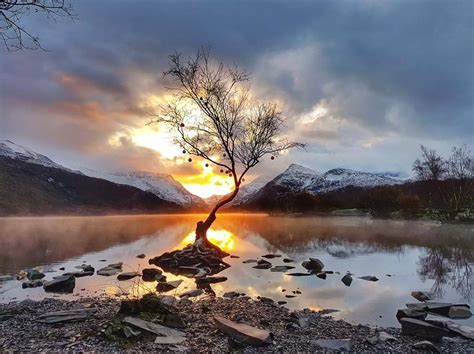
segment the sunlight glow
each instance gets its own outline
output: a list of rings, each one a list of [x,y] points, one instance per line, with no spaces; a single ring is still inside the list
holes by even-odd
[[[215,229],[210,228],[207,232],[207,236],[209,241],[216,245],[223,250],[230,251],[234,250],[235,246],[235,235],[229,231],[222,229]],[[180,247],[183,247],[189,244],[194,243],[195,239],[195,232],[191,231],[181,242]]]

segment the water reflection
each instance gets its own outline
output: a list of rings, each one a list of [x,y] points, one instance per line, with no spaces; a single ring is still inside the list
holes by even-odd
[[[251,296],[264,296],[287,301],[290,308],[308,307],[313,309],[334,308],[341,310],[335,317],[357,322],[385,325],[398,325],[394,316],[396,309],[413,300],[409,293],[414,290],[434,291],[438,301],[472,303],[474,250],[473,228],[469,225],[441,225],[433,223],[374,220],[364,218],[270,217],[263,215],[221,215],[209,235],[211,241],[232,254],[239,255],[240,259],[226,259],[232,266],[218,275],[229,277],[227,282],[212,285],[213,291],[220,295],[227,291],[243,292]],[[148,259],[194,242],[194,224],[203,217],[199,215],[169,215],[165,216],[131,216],[51,218],[16,218],[0,219],[0,274],[15,273],[22,269],[43,265],[53,266],[57,272],[47,274],[47,280],[60,273],[59,268],[65,267],[64,272],[77,270],[74,267],[84,262],[98,268],[117,261],[124,261],[124,271],[137,271],[149,266]],[[310,256],[320,258],[326,265],[325,269],[342,273],[328,276],[325,281],[316,277],[295,277],[252,268],[252,264],[242,264],[243,259],[260,257],[267,253],[280,253],[284,257],[270,261],[275,265],[283,265],[282,258],[286,257],[295,260],[296,272],[305,271],[299,264]],[[78,278],[73,296],[92,295],[119,296],[125,294],[136,296],[155,290],[156,284],[134,280],[120,283],[113,277],[94,276]],[[21,282],[0,283],[0,301],[20,300],[27,297],[40,299],[46,295],[42,288],[21,290]],[[348,270],[357,276],[374,275],[381,279],[376,283],[355,279],[350,288],[345,287],[339,279]],[[195,280],[166,273],[168,280],[184,279],[183,283],[173,295],[196,287]],[[288,299],[284,295],[296,290],[303,292],[294,299]],[[135,256],[144,252],[148,257],[142,261]],[[474,324],[472,318],[467,323]]]

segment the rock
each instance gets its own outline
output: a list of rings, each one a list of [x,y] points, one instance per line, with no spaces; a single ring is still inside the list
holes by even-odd
[[[280,305],[288,304],[287,303],[287,301],[278,301],[277,303]]]
[[[142,278],[143,280],[148,282],[157,280],[156,279],[156,276],[161,275],[162,275],[162,271],[160,269],[156,268],[144,268],[142,271]]]
[[[427,292],[419,291],[413,291],[412,293],[411,291],[411,296],[418,300],[422,302],[432,300],[432,294]]]
[[[295,295],[285,295],[286,298],[294,298],[297,296]]]
[[[320,272],[324,267],[324,263],[320,260],[316,258],[309,258],[309,261],[304,261],[302,264],[303,267],[314,272]]]
[[[290,263],[295,262],[293,260],[288,258],[284,258],[282,261],[285,263]]]
[[[343,285],[345,285],[349,287],[351,284],[353,280],[351,275],[347,274],[340,280],[345,284]]]
[[[454,322],[450,321],[446,324],[448,329],[456,334],[474,341],[474,328],[468,326],[456,324]]]
[[[123,326],[122,328],[123,330],[123,334],[124,334],[126,338],[138,337],[141,333],[141,332],[137,330],[138,331],[133,330],[131,327],[127,326]]]
[[[351,350],[351,340],[349,339],[321,339],[315,341],[315,344],[324,349],[338,351],[345,351],[347,352]]]
[[[274,304],[274,303],[273,299],[265,297],[258,296],[257,299],[263,303],[268,304]]]
[[[32,270],[28,270],[26,276],[30,281],[34,280],[38,280],[44,278],[45,276],[45,274],[35,269],[30,269]]]
[[[44,290],[47,292],[68,293],[72,293],[74,289],[75,285],[75,279],[72,275],[69,275],[65,276],[59,276],[52,279],[54,280],[44,282],[43,285]]]
[[[472,314],[468,306],[462,305],[455,305],[451,306],[448,313],[448,317],[452,319],[466,319],[471,318]]]
[[[236,298],[240,296],[241,296],[241,294],[234,291],[230,291],[232,292],[227,292],[222,295],[225,298],[232,298],[230,299]]]
[[[117,280],[122,281],[128,280],[132,279],[141,275],[140,273],[136,272],[124,272],[126,273],[122,273],[117,276]]]
[[[0,283],[2,282],[11,281],[9,280],[14,280],[14,276],[10,275],[0,275]]]
[[[158,336],[155,340],[155,344],[178,344],[184,342],[186,338],[185,337],[183,332],[154,323],[137,318],[131,317],[126,317],[121,321],[127,324],[131,325],[151,333],[158,335]]]
[[[121,262],[118,263],[110,264],[107,266],[102,268],[97,271],[97,275],[106,276],[113,276],[118,274],[122,272],[122,267],[123,263]]]
[[[412,309],[399,309],[397,312],[396,316],[399,323],[401,318],[412,318],[420,320],[424,320],[427,316],[427,313],[423,311],[420,311]]]
[[[326,272],[320,272],[316,274],[317,277],[322,279],[326,279],[327,275],[326,276]]]
[[[364,280],[368,281],[372,281],[375,282],[379,280],[377,277],[369,275],[360,277],[358,278]]]
[[[230,255],[230,258],[236,259],[240,258],[240,256],[234,255]]]
[[[264,258],[270,259],[277,258],[283,256],[280,254],[268,254],[261,256]]]
[[[136,257],[140,259],[143,259],[147,256],[146,255],[142,253],[142,254],[137,255]]]
[[[94,267],[90,265],[83,264],[78,266],[77,266],[74,268],[80,269],[84,271],[90,272],[94,272],[95,270],[95,268]]]
[[[253,268],[258,269],[268,269],[272,267],[272,264],[265,260],[261,259],[257,261],[257,265],[253,266]]]
[[[278,265],[280,266],[275,266],[269,270],[272,272],[285,272],[291,269],[292,269],[296,268],[294,266],[290,266]]]
[[[272,343],[271,342],[270,335],[269,331],[260,329],[246,324],[238,323],[229,320],[219,316],[215,316],[214,319],[215,324],[218,329],[231,338],[237,340],[237,341],[246,345],[256,346],[260,346]]]
[[[294,276],[311,276],[311,274],[309,273],[304,273],[297,272],[293,273],[288,273],[285,275]]]
[[[96,308],[81,308],[83,309],[78,309],[62,311],[50,312],[40,315],[37,320],[38,322],[52,324],[54,323],[67,322],[83,321],[89,317],[98,310]]]
[[[256,263],[259,261],[255,259],[247,259],[249,260],[244,260],[242,263],[246,264],[251,263]]]
[[[430,324],[430,323],[412,318],[402,318],[398,321],[401,323],[402,330],[402,334],[416,336],[431,340],[437,341],[441,340],[443,336],[450,336],[449,330]]]
[[[204,277],[202,278],[197,278],[196,280],[196,284],[199,286],[204,286],[210,284],[216,283],[223,282],[227,280],[227,277]]]
[[[41,280],[35,280],[31,281],[26,281],[22,283],[22,287],[23,289],[30,288],[34,288],[43,286],[43,281]]]
[[[167,281],[167,277],[166,276],[162,274],[157,274],[154,280],[154,281],[161,282],[165,282]]]
[[[70,272],[64,273],[63,276],[72,276],[76,278],[81,277],[90,276],[94,275],[94,271],[89,271],[81,270],[83,271]]]
[[[431,342],[426,340],[424,341],[417,342],[412,345],[413,348],[417,350],[421,350],[425,351],[441,353],[441,350],[435,345]]]
[[[397,341],[397,339],[393,336],[384,331],[380,331],[379,333],[378,331],[378,335],[377,337],[379,342],[393,341]]]
[[[179,295],[180,298],[185,297],[195,297],[199,296],[203,294],[203,291],[200,289],[193,289],[195,290],[190,290],[183,293]]]
[[[184,280],[174,280],[176,281],[162,282],[158,283],[156,289],[159,292],[167,292],[178,288],[179,286],[183,281]]]

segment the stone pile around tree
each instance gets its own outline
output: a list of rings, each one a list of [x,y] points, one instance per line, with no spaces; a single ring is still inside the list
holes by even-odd
[[[223,258],[230,255],[226,252],[221,250],[217,247],[213,248],[201,248],[191,244],[182,249],[164,253],[157,257],[150,259],[149,263],[160,267],[166,272],[176,275],[184,275],[189,277],[200,278],[210,275],[216,274],[229,267],[230,265],[223,261]]]

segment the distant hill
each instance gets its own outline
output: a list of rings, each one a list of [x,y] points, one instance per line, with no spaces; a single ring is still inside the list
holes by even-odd
[[[62,168],[52,167],[50,162],[45,159],[47,165],[0,155],[0,215],[36,215],[85,213],[90,214],[148,212],[160,212],[181,210],[180,206],[175,203],[163,200],[152,193],[143,191],[134,187],[122,185],[72,172]]]

